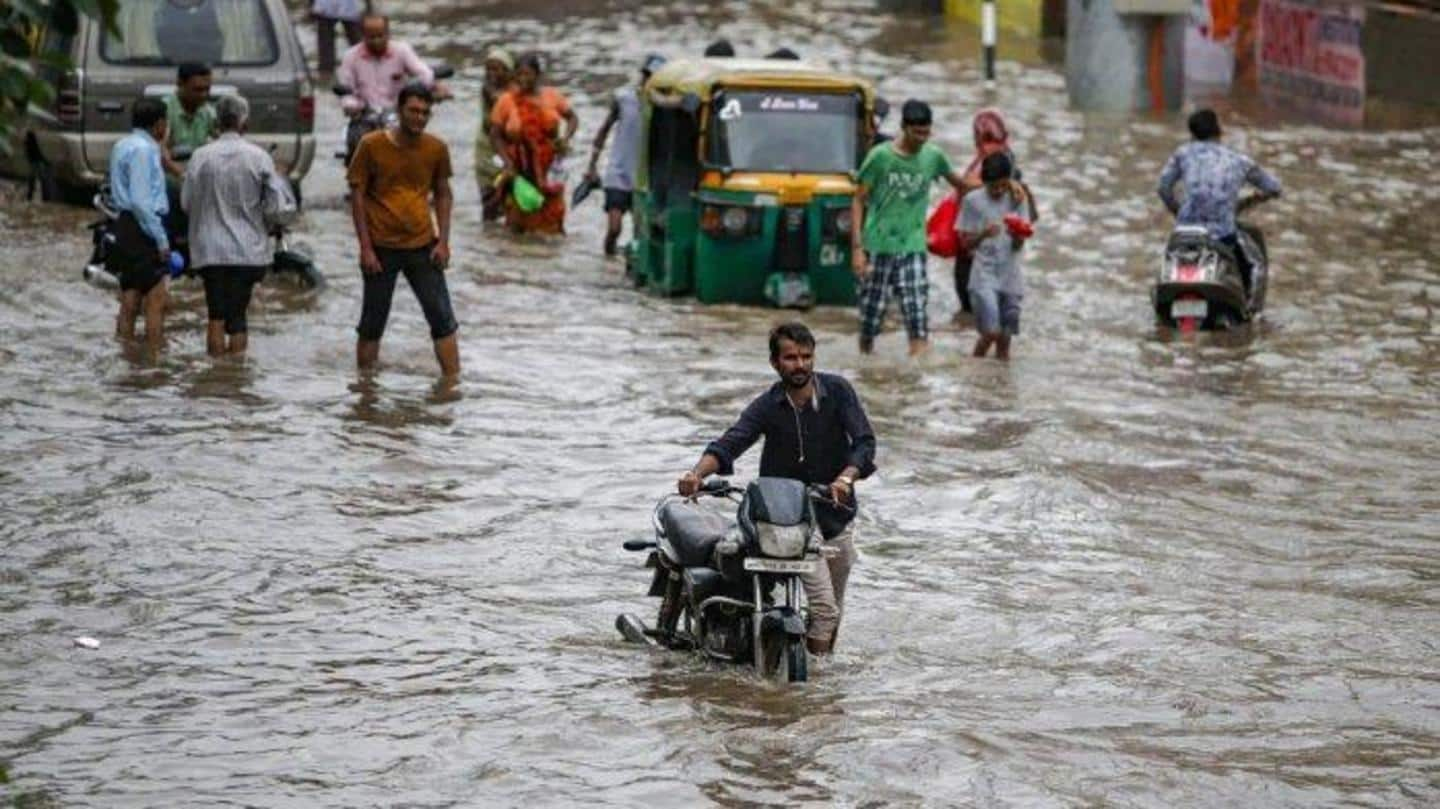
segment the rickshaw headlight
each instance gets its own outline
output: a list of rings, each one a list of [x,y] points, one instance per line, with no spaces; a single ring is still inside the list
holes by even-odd
[[[742,205],[706,204],[701,208],[700,229],[712,238],[731,238],[742,237],[759,232],[759,212]]]
[[[727,207],[721,215],[721,223],[727,235],[736,236],[743,234],[747,229],[749,218],[748,211],[742,207]]]
[[[824,211],[822,219],[822,234],[826,239],[846,241],[850,235],[853,223],[850,207],[830,207]]]

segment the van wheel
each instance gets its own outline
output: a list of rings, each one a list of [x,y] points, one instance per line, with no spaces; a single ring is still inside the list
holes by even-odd
[[[57,202],[61,201],[62,192],[52,166],[45,161],[31,163],[31,173],[30,190],[26,197],[33,200],[34,192],[38,187],[40,198],[43,202]]]
[[[41,200],[48,203],[69,204],[83,204],[87,201],[84,189],[68,184],[57,177],[53,165],[43,160],[31,164],[32,174],[30,195],[33,199],[33,190],[38,187]]]

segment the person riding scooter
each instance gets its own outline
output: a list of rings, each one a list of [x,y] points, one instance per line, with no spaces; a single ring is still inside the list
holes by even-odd
[[[1280,181],[1259,167],[1254,160],[1220,143],[1222,132],[1216,113],[1209,109],[1199,109],[1189,117],[1188,127],[1195,140],[1178,148],[1164,166],[1158,184],[1158,195],[1180,224],[1205,226],[1211,238],[1226,245],[1233,251],[1247,291],[1253,286],[1251,261],[1241,247],[1237,232],[1236,217],[1239,193],[1246,183],[1254,185],[1260,192],[1252,199],[1256,202],[1278,197],[1282,191]],[[1175,195],[1176,182],[1183,183],[1185,189],[1183,204]]]
[[[431,91],[437,99],[450,98],[450,91],[441,83],[437,82],[434,70],[422,61],[410,45],[389,39],[389,18],[376,14],[368,14],[362,20],[363,41],[345,52],[335,82],[348,88],[351,92],[342,99],[342,107],[352,118],[360,115],[367,109],[391,110],[395,108],[401,90],[412,81],[418,81]]]
[[[346,133],[345,163],[348,164],[360,138],[372,131],[397,124],[395,109],[401,90],[410,83],[418,83],[428,89],[436,100],[446,100],[452,95],[442,82],[437,81],[437,70],[421,60],[410,45],[389,39],[389,18],[378,14],[368,14],[361,20],[363,40],[345,53],[336,75],[336,93],[341,95],[342,108],[350,118]],[[450,75],[447,68],[442,75]]]

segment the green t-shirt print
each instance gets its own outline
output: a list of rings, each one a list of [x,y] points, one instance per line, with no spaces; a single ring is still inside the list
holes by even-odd
[[[868,197],[863,234],[863,247],[872,254],[924,253],[926,249],[925,224],[931,182],[952,172],[950,161],[939,148],[926,142],[916,154],[906,156],[898,153],[891,142],[878,144],[868,153],[859,170],[859,182],[866,188]]]

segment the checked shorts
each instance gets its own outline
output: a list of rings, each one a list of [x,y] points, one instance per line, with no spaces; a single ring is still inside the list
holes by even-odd
[[[872,271],[862,282],[858,292],[858,306],[860,318],[860,337],[866,340],[872,339],[880,333],[892,294],[898,301],[909,339],[928,339],[927,309],[929,285],[924,252],[898,254],[876,254],[872,256]]]

